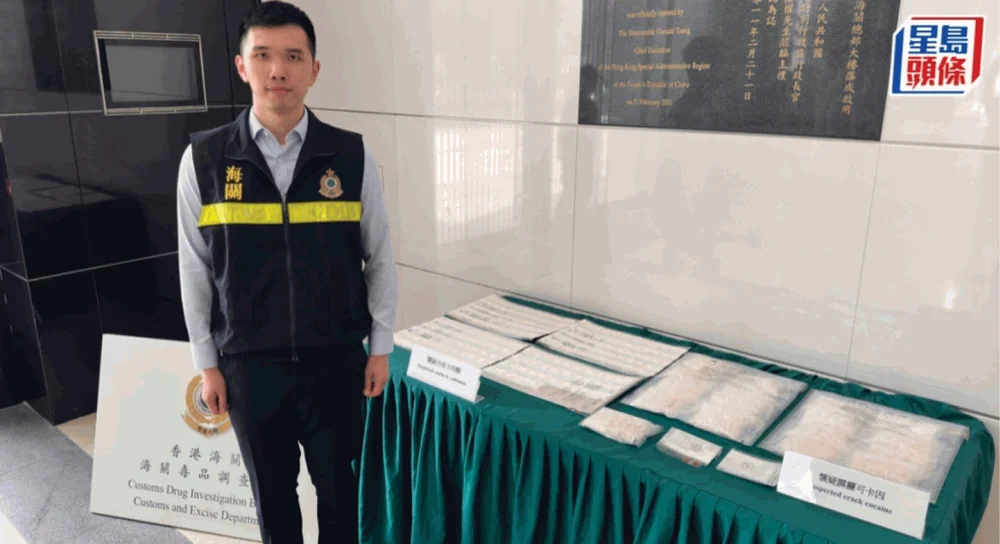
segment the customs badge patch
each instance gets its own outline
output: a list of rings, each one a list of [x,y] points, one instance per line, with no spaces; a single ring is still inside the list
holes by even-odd
[[[334,199],[340,197],[343,193],[341,181],[332,169],[328,169],[320,181],[320,194],[327,198]]]

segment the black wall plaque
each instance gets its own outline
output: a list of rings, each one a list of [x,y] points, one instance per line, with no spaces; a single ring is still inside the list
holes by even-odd
[[[579,116],[579,124],[780,134],[876,140],[880,138],[891,65],[892,34],[897,27],[899,0],[584,0]]]

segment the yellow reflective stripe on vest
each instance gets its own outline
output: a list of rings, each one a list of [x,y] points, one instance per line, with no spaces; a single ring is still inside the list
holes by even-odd
[[[250,225],[281,225],[283,221],[282,204],[261,203],[224,202],[204,206],[199,221],[199,227],[223,225],[245,224]],[[360,222],[361,216],[361,202],[295,202],[288,205],[290,223]]]
[[[360,222],[362,209],[360,202],[338,201],[328,202],[297,202],[288,204],[290,223],[356,222]]]
[[[203,207],[198,227],[235,224],[268,225],[279,225],[283,223],[282,204],[256,203],[224,202],[207,205]]]

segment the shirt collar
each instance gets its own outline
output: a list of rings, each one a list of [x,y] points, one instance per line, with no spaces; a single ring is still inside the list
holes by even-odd
[[[262,132],[270,133],[263,125],[252,109],[250,107],[249,126],[250,132],[255,142]],[[302,117],[289,134],[289,136],[294,133],[299,136],[300,141],[304,142],[306,136],[308,124],[308,111],[304,108]]]

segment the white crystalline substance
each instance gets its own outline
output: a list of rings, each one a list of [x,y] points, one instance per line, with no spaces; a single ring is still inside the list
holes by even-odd
[[[498,361],[508,357],[528,347],[527,343],[501,336],[446,317],[440,317],[396,333],[394,342],[405,349],[412,349],[418,345],[435,352],[458,359],[467,364],[480,368],[484,368]]]
[[[794,431],[772,441],[779,433],[775,432],[762,446],[782,456],[785,451],[791,451],[812,457],[827,460],[832,462],[840,456],[844,449],[853,439],[858,430],[857,420],[823,402],[806,405],[807,398],[800,407],[802,419],[796,424]]]
[[[733,449],[720,462],[717,466],[718,470],[744,479],[772,487],[776,485],[780,475],[781,463],[770,461]]]
[[[532,346],[507,359],[485,369],[482,375],[512,388],[562,406],[579,413],[591,414],[612,401],[637,383],[639,378],[597,368]]]
[[[677,417],[688,407],[700,399],[715,386],[715,382],[702,376],[706,371],[701,360],[694,358],[683,358],[641,388],[626,402],[634,407],[648,411],[662,413],[670,417]]]
[[[687,347],[676,346],[605,327],[583,319],[574,326],[540,339],[539,343],[555,351],[576,357],[625,374],[647,377],[655,375],[688,351]]]
[[[717,359],[700,354],[687,354],[624,402],[632,406],[660,413],[722,436],[747,444],[753,443],[805,386],[803,383],[773,375],[735,363]]]
[[[848,464],[854,469],[880,478],[916,487],[934,467],[937,442],[933,437],[922,438],[902,435],[889,431],[879,431],[868,437],[865,449],[853,453]]]
[[[775,398],[762,392],[755,393],[743,387],[726,384],[713,393],[711,401],[702,403],[697,411],[687,419],[687,423],[721,436],[744,443],[752,442],[759,433],[758,429],[762,422],[771,422],[782,408]]]
[[[926,491],[931,494],[931,503],[935,500],[957,451],[969,430],[965,427],[826,392],[812,391],[786,420],[760,446],[779,455],[792,451],[841,465],[874,476]]]
[[[721,451],[722,447],[709,441],[683,431],[677,428],[673,428],[656,443],[657,449],[663,453],[676,457],[693,466],[702,466],[710,464]]]
[[[900,417],[901,413],[890,413],[893,417],[879,417],[877,423],[871,425],[863,436],[863,444],[851,456],[848,465],[857,470],[892,481],[927,491],[931,494],[934,501],[955,453],[964,438],[963,429],[958,429],[923,419]]]
[[[652,436],[663,431],[663,427],[648,421],[619,411],[606,408],[602,408],[583,420],[580,425],[615,441],[634,446],[640,446]]]
[[[489,296],[446,313],[448,317],[468,324],[478,328],[516,339],[530,341],[575,324],[577,320],[528,307],[496,295]]]

